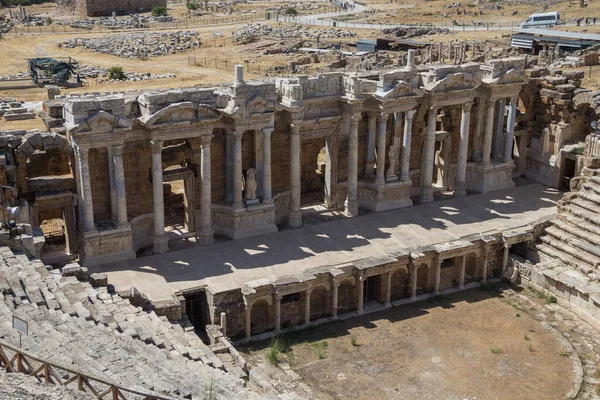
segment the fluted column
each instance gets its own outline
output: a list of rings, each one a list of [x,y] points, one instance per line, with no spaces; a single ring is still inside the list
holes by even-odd
[[[458,158],[456,178],[454,194],[456,196],[466,196],[466,174],[468,151],[469,132],[470,124],[470,115],[472,103],[466,103],[462,105],[462,115],[460,129],[460,139],[458,153]]]
[[[211,194],[212,190],[211,179],[211,143],[213,136],[211,135],[200,137],[201,145],[201,196],[200,201],[201,205],[200,218],[199,243],[202,244],[210,244],[214,242],[212,224],[212,203]]]
[[[500,99],[498,102],[497,116],[496,125],[496,132],[494,137],[493,146],[493,158],[499,161],[503,160],[502,147],[504,132],[504,121],[505,103],[505,99]]]
[[[302,216],[300,208],[301,204],[301,155],[300,132],[300,127],[297,125],[290,125],[290,141],[291,145],[290,152],[290,210],[288,218],[288,225],[292,227],[298,227],[302,225]]]
[[[94,220],[94,216],[92,192],[91,182],[90,177],[89,162],[88,158],[89,154],[89,149],[82,148],[78,148],[77,153],[79,160],[80,181],[82,189],[81,193],[83,198],[84,220],[83,227],[84,231],[95,231],[96,229]]]
[[[484,165],[489,165],[491,162],[491,158],[492,144],[494,128],[494,112],[496,100],[488,99],[485,104],[486,104],[486,117],[485,132],[483,142],[482,157],[482,161]]]
[[[114,162],[113,146],[109,145],[107,148],[107,160],[109,176],[110,197],[111,209],[111,221],[116,222],[118,221],[117,208],[118,208],[117,203],[115,179]]]
[[[375,184],[385,184],[385,168],[386,146],[386,141],[387,121],[389,114],[383,113],[378,114],[379,128],[377,139],[377,162]]]
[[[152,141],[152,173],[153,195],[154,228],[153,245],[153,251],[156,253],[163,253],[168,251],[168,240],[165,233],[164,208],[163,187],[163,179],[162,156],[163,141]]]
[[[333,286],[332,293],[332,314],[335,320],[336,318],[337,320],[338,312],[338,299],[339,283],[335,282],[334,282],[332,286]]]
[[[441,267],[443,260],[439,258],[439,254],[435,259],[436,266],[435,264],[436,269],[435,273],[436,273],[435,277],[434,290],[434,295],[437,295],[436,296],[440,294],[440,290],[441,272]]]
[[[123,145],[113,145],[112,149],[114,168],[114,179],[116,196],[117,218],[118,226],[123,227],[128,225],[127,205],[126,196],[126,191],[123,160]]]
[[[518,98],[516,97],[511,98],[507,123],[507,126],[503,161],[506,162],[512,161],[512,155],[514,143],[514,136],[515,124],[517,108],[517,102]]]
[[[242,182],[242,144],[243,132],[234,131],[233,134],[234,141],[233,154],[233,208],[243,208],[242,195],[242,191],[243,187]]]
[[[351,217],[358,216],[358,201],[357,196],[358,174],[358,125],[360,118],[360,114],[350,116],[349,148],[348,153],[348,165],[347,188],[347,198],[345,204],[345,211],[346,215]],[[377,172],[379,175],[379,170]]]
[[[410,165],[411,143],[412,133],[413,119],[416,109],[405,112],[404,132],[401,156],[401,170],[400,177],[402,181],[410,181],[409,171]]]
[[[272,196],[272,181],[271,174],[272,176],[271,161],[271,135],[275,128],[263,128],[262,133],[263,131],[263,204],[273,203]]]
[[[304,318],[304,322],[307,326],[310,322],[311,310],[310,306],[311,304],[311,297],[312,289],[310,289],[305,292],[305,308],[304,310],[305,312]]]
[[[365,177],[372,177],[374,174],[375,150],[376,139],[377,129],[377,114],[373,112],[368,112],[368,135],[367,150],[365,166]]]
[[[423,163],[422,174],[421,201],[423,203],[429,203],[433,202],[433,171],[435,151],[435,140],[436,126],[438,107],[430,107],[428,111],[428,117],[427,132],[425,144],[425,158]]]

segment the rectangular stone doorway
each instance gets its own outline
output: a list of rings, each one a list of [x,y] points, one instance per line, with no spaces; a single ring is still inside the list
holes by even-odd
[[[185,312],[190,322],[194,327],[195,331],[202,340],[206,343],[208,342],[208,338],[206,334],[206,325],[210,323],[209,313],[207,300],[205,290],[200,290],[192,293],[184,294],[185,302]]]

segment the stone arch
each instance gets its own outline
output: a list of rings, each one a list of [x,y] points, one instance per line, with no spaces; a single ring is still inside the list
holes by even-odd
[[[429,291],[429,269],[427,265],[419,265],[417,269],[417,287],[416,294],[420,294],[425,293]]]
[[[407,268],[404,266],[393,271],[391,281],[391,301],[393,301],[407,297],[409,294],[409,274]]]
[[[466,254],[465,277],[464,282],[465,284],[482,280],[481,271],[482,269],[478,267],[479,263],[478,260],[480,260],[475,252],[472,252],[467,255]]]
[[[331,296],[329,291],[327,291],[325,287],[321,286],[313,289],[311,293],[310,302],[310,319],[313,320],[325,317],[331,315]]]
[[[357,309],[357,289],[358,285],[353,285],[349,280],[345,280],[340,283],[338,290],[338,313],[343,313],[351,311]]]
[[[260,333],[272,328],[273,324],[272,319],[273,321],[272,315],[271,308],[268,303],[265,299],[259,299],[252,303],[251,310],[251,331],[253,335],[259,333]]]

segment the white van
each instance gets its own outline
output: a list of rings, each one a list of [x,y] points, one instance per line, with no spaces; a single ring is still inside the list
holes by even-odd
[[[560,17],[559,12],[550,12],[548,13],[542,13],[534,14],[528,17],[520,26],[522,28],[532,28],[551,27],[560,24]]]

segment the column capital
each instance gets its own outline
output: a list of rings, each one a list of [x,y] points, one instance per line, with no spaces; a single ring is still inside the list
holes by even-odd
[[[471,111],[472,105],[473,107],[473,102],[466,102],[468,103],[464,103],[460,106],[462,106],[462,111],[466,113]]]
[[[427,107],[427,108],[429,112],[433,112],[437,113],[437,112],[439,109],[439,107],[435,105],[431,105]]]
[[[290,124],[290,134],[293,135],[300,135],[300,125],[296,124]]]
[[[510,97],[510,102],[511,104],[515,104],[516,105],[518,101],[518,95],[513,95],[515,96]]]
[[[376,111],[367,111],[367,114],[369,118],[373,118],[373,119],[377,118],[378,112]]]
[[[83,148],[78,146],[76,149],[78,155],[80,159],[85,161],[86,160],[88,159],[89,151],[89,149],[87,148]]]
[[[206,148],[206,147],[210,147],[211,141],[214,136],[212,135],[207,135],[205,136],[200,136],[201,147]]]
[[[123,154],[124,145],[120,144],[121,145],[112,145],[111,148],[114,156],[122,156]]]
[[[495,107],[497,100],[493,98],[490,97],[485,100],[485,107],[489,109],[492,108],[492,109],[495,108]]]
[[[159,140],[153,140],[151,141],[152,153],[154,154],[158,154],[162,152],[164,142]]]
[[[405,118],[408,120],[412,120],[414,116],[417,111],[416,109],[411,109],[413,110],[406,111],[405,114]]]
[[[266,128],[262,128],[262,132],[264,137],[270,137],[274,130],[274,127],[264,127]]]
[[[243,137],[244,131],[242,131],[232,130],[231,133],[236,141],[241,141]]]
[[[378,113],[378,118],[379,122],[387,122],[387,121],[389,117],[389,113],[381,112]]]

